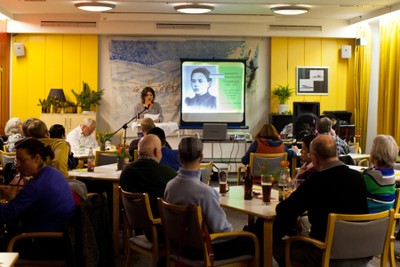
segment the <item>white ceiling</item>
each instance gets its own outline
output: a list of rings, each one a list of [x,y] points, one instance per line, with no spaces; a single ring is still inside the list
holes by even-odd
[[[274,0],[211,0],[204,2],[195,1],[191,2],[187,2],[176,0],[169,1],[149,0],[119,0],[115,1],[104,1],[116,4],[116,9],[106,13],[117,14],[148,14],[155,17],[159,14],[177,14],[173,7],[180,3],[191,3],[195,2],[213,5],[216,9],[209,15],[250,15],[269,16],[273,15],[270,9],[278,4],[299,4],[310,7],[310,11],[305,14],[296,16],[297,19],[356,20],[362,18],[379,15],[400,9],[400,1],[396,0],[339,0],[335,1],[331,0],[288,0],[284,1]],[[87,12],[78,10],[73,4],[83,1],[63,0],[0,0],[0,12],[17,19],[27,15],[36,15],[40,14],[47,15],[63,14],[72,17],[78,15],[84,16]],[[282,18],[282,16],[275,15],[273,16]]]

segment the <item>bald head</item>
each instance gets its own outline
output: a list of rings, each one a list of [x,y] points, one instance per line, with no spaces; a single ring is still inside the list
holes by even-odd
[[[161,160],[161,141],[158,136],[151,134],[147,134],[149,135],[146,135],[142,138],[141,139],[138,145],[138,153],[139,157],[143,156],[148,157],[153,157],[154,159]]]
[[[319,118],[317,125],[317,127],[318,133],[322,134],[323,133],[330,133],[330,132],[332,128],[332,122],[328,117],[324,117],[320,119]]]
[[[312,161],[315,168],[318,170],[326,164],[332,161],[334,161],[338,160],[337,153],[336,143],[333,137],[329,135],[320,135],[313,139],[313,140],[310,145],[310,153],[312,157]]]

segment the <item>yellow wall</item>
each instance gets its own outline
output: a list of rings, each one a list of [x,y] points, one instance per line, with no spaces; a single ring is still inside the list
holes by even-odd
[[[11,113],[11,117],[21,117],[23,120],[29,117],[39,117],[41,110],[38,99],[42,99],[46,98],[51,88],[63,88],[67,100],[77,102],[70,89],[79,92],[82,90],[82,82],[84,81],[88,83],[92,90],[98,90],[98,36],[94,35],[45,35],[19,34],[12,37],[12,43],[18,42],[24,44],[25,50],[25,56],[17,57],[12,53]]]
[[[341,45],[351,45],[354,49],[354,39],[319,38],[271,38],[271,90],[278,84],[284,85],[288,84],[292,88],[296,88],[296,66],[327,66],[329,71],[329,95],[295,95],[289,99],[290,110],[292,110],[292,103],[300,101],[315,102],[320,102],[321,113],[325,110],[346,110],[353,113],[353,85],[352,80],[354,71],[352,58],[346,59],[341,59]],[[277,112],[277,108],[278,100],[273,96],[271,96],[271,112]]]

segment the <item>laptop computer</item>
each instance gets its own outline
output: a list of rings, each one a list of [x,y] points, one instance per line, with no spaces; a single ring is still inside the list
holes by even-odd
[[[203,126],[203,140],[208,141],[223,141],[227,140],[227,124],[225,123],[204,123]]]

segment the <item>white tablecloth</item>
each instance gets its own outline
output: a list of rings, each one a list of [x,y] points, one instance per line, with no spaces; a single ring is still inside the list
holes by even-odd
[[[156,127],[158,127],[164,130],[166,136],[178,130],[179,128],[177,123],[175,122],[173,122],[169,121],[171,122],[155,123]],[[140,126],[140,123],[138,122],[133,122],[131,128],[132,126],[133,135],[136,136],[137,136],[138,130]]]

